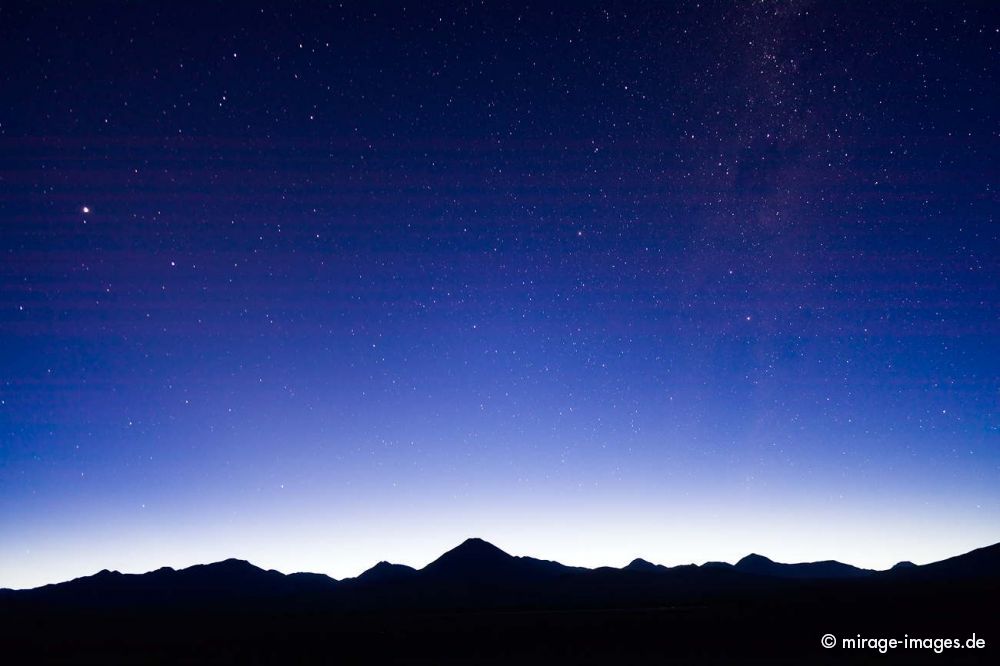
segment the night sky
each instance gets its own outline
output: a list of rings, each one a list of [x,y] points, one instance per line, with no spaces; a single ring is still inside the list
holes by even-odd
[[[468,536],[480,536],[507,550],[582,565],[622,565],[637,555],[665,564],[736,559],[753,550],[783,561],[835,558],[871,568],[939,559],[1000,540],[1000,235],[997,228],[998,12],[995,3],[735,3],[483,4],[27,3],[3,3],[0,22],[0,586],[27,587],[110,569],[135,572],[240,556],[265,567],[353,576],[380,559],[420,566]]]

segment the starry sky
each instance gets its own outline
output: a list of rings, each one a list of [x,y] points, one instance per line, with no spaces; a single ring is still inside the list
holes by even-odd
[[[4,3],[0,11],[0,511],[0,586],[29,587],[111,568],[132,572],[240,556],[266,567],[352,576],[381,559],[420,566],[468,536],[481,536],[508,550],[583,565],[622,565],[637,555],[664,564],[736,559],[754,550],[784,561],[834,558],[869,567],[939,559],[1000,540],[1000,240],[997,228],[997,9],[993,3],[412,3]]]

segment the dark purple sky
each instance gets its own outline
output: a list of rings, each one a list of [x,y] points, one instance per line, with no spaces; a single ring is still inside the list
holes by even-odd
[[[580,564],[621,564],[638,555],[663,563],[737,558],[753,550],[784,560],[836,558],[868,566],[936,559],[999,540],[1000,526],[997,174],[997,11],[994,3],[720,3],[579,5],[302,3],[3,3],[0,21],[0,586],[33,586],[110,567],[129,571],[239,556],[273,568],[353,575],[380,558],[420,565],[467,536],[482,536],[509,550]]]

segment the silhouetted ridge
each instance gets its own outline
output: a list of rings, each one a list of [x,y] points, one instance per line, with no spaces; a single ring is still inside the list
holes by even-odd
[[[528,581],[571,571],[574,569],[555,562],[527,557],[516,557],[479,538],[470,538],[455,548],[445,553],[419,571],[426,577],[440,579],[450,579],[467,582],[498,583],[517,581]]]
[[[178,570],[182,572],[211,571],[216,573],[243,574],[265,571],[245,560],[234,558],[230,558],[225,560],[212,563],[195,565],[184,569]],[[167,567],[163,568],[174,571]]]
[[[515,557],[479,538],[471,538],[466,540],[458,546],[446,552],[425,567],[421,571],[432,575],[439,574],[456,575],[485,574],[489,571],[505,570],[509,568]]]
[[[238,651],[210,663],[323,662],[353,646],[344,662],[379,663],[386,645],[393,646],[391,663],[421,655],[421,663],[465,663],[473,656],[498,654],[497,663],[555,663],[553,645],[560,651],[592,640],[567,663],[620,663],[638,641],[645,641],[644,662],[702,663],[706,648],[728,639],[741,650],[765,636],[764,649],[787,644],[771,639],[775,626],[807,638],[808,651],[778,663],[813,663],[819,651],[815,633],[848,620],[860,626],[875,626],[886,617],[907,619],[903,626],[919,626],[920,620],[948,608],[948,618],[959,612],[962,630],[992,616],[1000,589],[1000,543],[923,567],[904,562],[887,572],[869,572],[834,561],[784,564],[754,553],[734,564],[718,563],[665,567],[637,557],[623,568],[582,569],[528,557],[513,556],[482,539],[469,539],[420,570],[382,561],[355,578],[339,582],[321,574],[299,573],[284,575],[235,559],[176,570],[166,567],[138,575],[105,570],[91,576],[31,590],[0,590],[0,634],[6,629],[4,655],[10,663],[134,663],[138,654],[200,654],[211,643]],[[508,648],[519,641],[536,642],[543,652],[530,656]],[[10,658],[10,644],[24,635],[34,636],[22,649],[25,658]],[[754,653],[754,663],[770,663],[768,651]],[[46,660],[54,646],[63,646],[59,661]],[[79,647],[88,640],[91,648],[81,660]],[[300,651],[304,637],[316,654]],[[687,651],[679,655],[671,651],[683,641]],[[721,652],[713,663],[733,663]],[[448,659],[441,661],[441,650],[454,648]],[[592,650],[600,650],[601,661],[590,660]]]
[[[624,567],[624,570],[633,571],[638,571],[655,572],[667,568],[652,563],[641,558],[637,558]]]
[[[230,584],[240,584],[252,586],[258,586],[265,583],[272,584],[284,578],[283,574],[273,570],[267,571],[256,566],[245,560],[232,558],[223,561],[201,565],[196,565],[180,570],[167,570],[162,572],[163,578],[193,586],[198,586],[210,588],[217,588]]]
[[[287,575],[288,581],[293,584],[295,589],[299,590],[318,589],[324,588],[331,589],[337,585],[338,581],[330,576],[323,574],[304,572],[298,572]]]
[[[469,538],[454,548],[441,555],[435,562],[440,562],[444,561],[453,562],[466,561],[490,562],[507,561],[514,557],[490,543],[479,538]]]
[[[411,567],[404,565],[390,563],[386,561],[381,561],[358,576],[354,581],[368,584],[397,582],[412,578],[418,572]]]
[[[1000,578],[1000,543],[977,549],[961,555],[925,565],[912,567],[894,568],[888,574],[902,577],[942,580],[956,580],[976,578],[984,578],[995,579]]]
[[[738,571],[759,575],[783,578],[812,578],[816,579],[835,578],[847,578],[867,576],[874,572],[831,560],[816,562],[788,564],[775,562],[767,557],[753,553],[739,560],[734,567]]]
[[[736,568],[746,569],[770,566],[776,564],[774,561],[766,557],[755,553],[751,553],[738,561],[735,565]]]
[[[249,600],[271,600],[286,597],[305,587],[319,589],[313,578],[305,585],[302,578],[287,576],[276,571],[266,571],[244,560],[228,559],[220,562],[195,565],[179,570],[163,567],[144,574],[125,574],[115,571],[103,570],[92,576],[75,579],[66,583],[38,588],[39,597],[44,600],[57,600],[73,605],[101,608],[150,606],[209,606]],[[317,574],[306,574],[311,577]]]
[[[733,565],[719,562],[665,568],[638,557],[623,568],[603,567],[591,570],[529,557],[513,556],[483,539],[471,538],[450,550],[420,570],[383,560],[357,577],[341,583],[323,574],[299,573],[287,575],[258,567],[244,560],[233,559],[176,570],[166,566],[144,574],[126,574],[105,569],[91,576],[29,590],[4,592],[4,599],[27,599],[86,607],[181,605],[207,606],[256,601],[267,603],[308,599],[315,602],[384,607],[461,603],[464,607],[508,602],[529,591],[534,599],[557,593],[575,599],[638,598],[649,604],[679,594],[694,594],[708,590],[763,589],[780,584],[766,578],[826,580],[873,577],[885,580],[1000,580],[1000,543],[928,565],[901,562],[888,571],[874,572],[832,560],[785,565],[753,552]],[[641,588],[635,587],[637,571],[648,577]]]
[[[703,564],[701,568],[712,569],[733,569],[735,566],[727,562],[715,561],[708,561]]]

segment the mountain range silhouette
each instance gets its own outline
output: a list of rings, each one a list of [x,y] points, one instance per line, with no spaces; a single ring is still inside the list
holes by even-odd
[[[126,589],[133,585],[149,589],[164,587],[177,591],[192,590],[246,592],[250,589],[305,588],[336,589],[339,584],[391,584],[417,580],[491,583],[518,581],[528,582],[576,574],[582,577],[589,573],[619,571],[623,573],[693,573],[699,570],[729,570],[756,576],[789,579],[840,579],[905,574],[912,577],[927,578],[975,577],[997,575],[1000,570],[1000,543],[941,561],[919,566],[907,561],[900,562],[888,570],[880,571],[860,568],[833,560],[802,563],[780,563],[758,554],[749,554],[736,563],[708,562],[701,566],[693,565],[663,566],[638,557],[621,569],[606,567],[590,569],[524,556],[513,556],[481,538],[469,538],[421,569],[381,561],[355,578],[338,580],[323,574],[301,572],[288,574],[260,568],[247,561],[235,558],[176,570],[167,566],[144,574],[123,574],[116,571],[103,570],[94,575],[26,590],[0,589],[5,598],[28,597],[37,594],[70,594],[76,591],[97,590],[104,592]]]
[[[340,580],[321,574],[303,572],[287,574],[260,568],[247,561],[233,558],[214,563],[197,565],[177,570],[165,567],[143,574],[123,574],[116,571],[103,570],[94,575],[26,590],[0,589],[1,599],[10,600],[42,598],[53,601],[110,601],[117,596],[124,601],[134,593],[138,602],[156,593],[175,599],[186,594],[213,594],[222,597],[263,597],[294,593],[322,593],[387,585],[430,584],[462,584],[466,586],[533,585],[553,580],[582,582],[617,575],[625,577],[636,574],[664,576],[674,580],[681,578],[711,580],[712,575],[722,572],[740,573],[743,583],[766,584],[765,579],[822,580],[876,578],[942,579],[991,577],[1000,574],[1000,543],[941,561],[919,566],[903,561],[886,571],[864,569],[832,560],[803,563],[780,563],[758,554],[747,555],[734,564],[719,562],[669,567],[637,558],[621,569],[606,567],[591,569],[564,565],[554,561],[511,555],[481,538],[470,538],[420,569],[382,561],[355,577]]]
[[[415,649],[435,661],[445,652],[477,650],[490,660],[510,651],[554,664],[570,654],[572,663],[586,663],[574,646],[588,646],[588,653],[617,658],[620,645],[606,642],[616,637],[642,658],[656,656],[664,636],[672,636],[667,652],[687,657],[704,649],[698,638],[719,642],[717,657],[727,660],[748,654],[768,656],[775,645],[760,638],[777,627],[795,637],[788,646],[776,646],[797,659],[814,654],[817,637],[830,630],[871,632],[890,620],[911,618],[891,631],[985,631],[981,618],[989,615],[1000,586],[1000,543],[923,566],[904,561],[882,572],[833,561],[785,564],[753,553],[732,564],[717,562],[667,567],[637,557],[624,567],[581,568],[536,558],[512,555],[481,539],[472,537],[420,569],[382,561],[357,576],[340,580],[314,573],[284,574],[235,559],[177,569],[165,567],[139,575],[104,570],[87,577],[27,590],[0,590],[0,636],[13,654],[33,655],[31,661],[70,661],[115,661],[137,649],[176,650],[185,659],[201,646],[223,661],[250,659],[249,648],[286,651],[309,661],[332,635],[337,637],[336,651],[367,660],[375,652],[391,661]],[[549,653],[558,636],[568,655]],[[552,634],[534,627],[536,620],[552,628]],[[738,626],[737,635],[717,635]],[[845,617],[860,624],[845,628]],[[967,660],[982,653],[958,655]],[[53,641],[53,633],[69,637]]]

